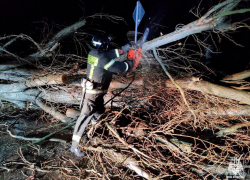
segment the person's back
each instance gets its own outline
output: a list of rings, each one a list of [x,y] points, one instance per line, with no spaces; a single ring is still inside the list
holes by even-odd
[[[113,73],[105,69],[105,65],[107,65],[111,60],[116,58],[117,57],[114,51],[110,51],[106,52],[100,50],[96,50],[94,49],[89,52],[88,58],[87,73],[87,77],[91,82],[100,84],[104,85],[102,87],[103,90],[107,90],[112,79],[112,75]]]

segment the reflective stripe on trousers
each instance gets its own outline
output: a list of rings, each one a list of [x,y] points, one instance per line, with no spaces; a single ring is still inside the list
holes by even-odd
[[[78,142],[80,142],[81,136],[77,135],[74,134],[72,140]]]
[[[94,94],[98,94],[107,93],[107,90],[94,90],[86,89],[86,93]]]

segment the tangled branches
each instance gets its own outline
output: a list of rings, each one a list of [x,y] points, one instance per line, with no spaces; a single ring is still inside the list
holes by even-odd
[[[184,179],[215,178],[221,178],[230,175],[228,167],[233,157],[239,157],[248,159],[247,153],[249,150],[250,139],[248,135],[248,126],[247,117],[216,114],[210,109],[227,108],[233,106],[238,107],[237,102],[193,91],[185,91],[186,97],[195,113],[199,124],[197,127],[194,123],[194,118],[183,102],[179,92],[175,89],[162,87],[153,91],[150,96],[143,94],[137,93],[137,99],[144,99],[148,103],[132,108],[126,108],[119,111],[114,110],[106,112],[103,117],[100,125],[96,127],[89,137],[89,141],[85,144],[81,146],[87,153],[90,159],[96,159],[95,164],[92,168],[110,178],[118,174],[120,178],[129,179],[135,179],[141,176],[147,179],[160,179],[168,177]],[[241,126],[230,131],[225,129],[241,123]],[[124,97],[124,101],[131,102],[129,98]],[[227,133],[220,132],[224,129]]]

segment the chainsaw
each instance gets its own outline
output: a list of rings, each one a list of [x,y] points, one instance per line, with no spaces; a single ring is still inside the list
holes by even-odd
[[[146,28],[146,29],[143,35],[142,39],[139,44],[139,45],[135,43],[133,45],[132,43],[132,48],[134,49],[130,49],[128,53],[128,60],[133,60],[134,62],[135,63],[133,68],[131,69],[134,70],[135,70],[139,64],[141,56],[142,56],[142,47],[146,40],[148,36],[149,32],[149,28]]]

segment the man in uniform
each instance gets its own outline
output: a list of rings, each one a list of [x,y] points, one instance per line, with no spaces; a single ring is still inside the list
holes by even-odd
[[[92,38],[92,43],[95,49],[91,50],[88,55],[87,68],[87,81],[82,81],[82,86],[86,92],[83,95],[83,103],[81,113],[76,123],[72,140],[71,152],[75,153],[75,155],[79,157],[83,157],[84,153],[79,150],[78,145],[85,129],[85,128],[89,122],[93,115],[97,118],[105,111],[103,98],[107,91],[109,87],[110,83],[112,79],[112,74],[115,73],[125,72],[130,70],[134,70],[138,65],[140,60],[140,57],[129,60],[124,62],[120,62],[113,60],[116,58],[120,56],[120,55],[129,51],[131,47],[131,44],[127,44],[119,49],[115,49],[108,51],[109,44],[111,39],[104,33],[98,33]]]

